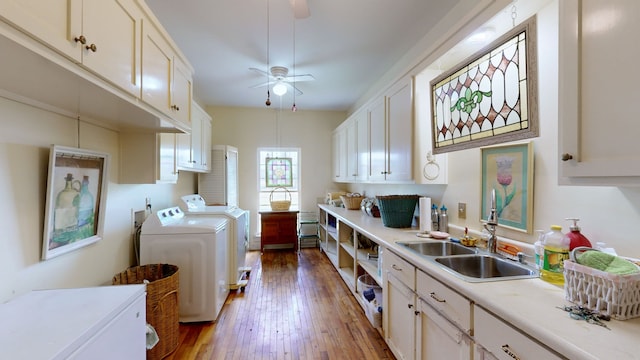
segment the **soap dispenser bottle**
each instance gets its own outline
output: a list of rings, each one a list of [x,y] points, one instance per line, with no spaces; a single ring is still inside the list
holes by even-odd
[[[592,247],[592,245],[588,239],[580,232],[580,228],[576,223],[580,220],[577,218],[567,218],[564,220],[573,221],[573,225],[570,227],[570,231],[564,235],[569,238],[570,242],[570,251],[577,247]]]

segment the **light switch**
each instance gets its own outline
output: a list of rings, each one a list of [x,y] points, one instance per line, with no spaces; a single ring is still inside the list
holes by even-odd
[[[458,203],[458,218],[461,219],[466,219],[466,203]]]

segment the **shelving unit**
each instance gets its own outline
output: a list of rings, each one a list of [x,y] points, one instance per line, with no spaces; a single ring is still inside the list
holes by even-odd
[[[378,243],[337,217],[320,207],[319,212],[319,224],[320,250],[325,253],[335,267],[342,279],[364,309],[366,305],[362,293],[363,289],[359,289],[357,280],[359,276],[367,274],[373,278],[379,286],[383,283],[379,267],[378,256],[380,247]]]

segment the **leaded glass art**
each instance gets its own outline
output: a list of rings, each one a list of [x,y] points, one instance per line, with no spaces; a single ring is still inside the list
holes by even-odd
[[[537,58],[535,17],[532,17],[497,40],[486,49],[479,52],[451,71],[431,81],[433,153],[442,153],[538,136],[537,115]]]
[[[290,187],[293,185],[292,166],[292,158],[266,158],[266,187]]]

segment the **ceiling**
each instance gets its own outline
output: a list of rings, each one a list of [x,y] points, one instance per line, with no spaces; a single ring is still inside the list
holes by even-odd
[[[264,107],[267,96],[266,87],[250,88],[267,81],[266,77],[248,69],[255,68],[267,71],[268,66],[285,66],[292,73],[295,65],[295,74],[312,74],[316,80],[294,84],[304,94],[295,96],[297,109],[348,111],[367,90],[379,79],[451,9],[459,0],[308,0],[309,17],[296,20],[289,0],[145,0],[195,69],[194,82],[194,97],[199,104],[207,106]],[[281,98],[271,93],[272,108],[291,108],[294,97],[290,91]],[[294,59],[294,27],[295,31],[295,64]]]

